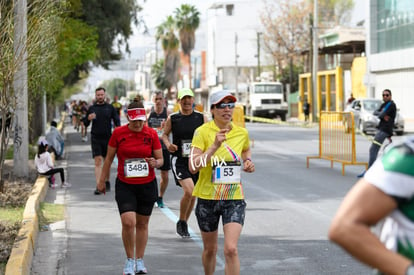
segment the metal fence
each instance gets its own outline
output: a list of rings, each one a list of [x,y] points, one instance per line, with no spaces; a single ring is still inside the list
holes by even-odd
[[[368,167],[368,162],[357,162],[356,157],[355,132],[353,112],[320,112],[319,131],[319,156],[307,156],[307,168],[309,168],[309,159],[325,159],[331,161],[331,169],[334,162],[338,162],[342,164],[342,175],[345,175],[345,165],[365,165],[366,170]]]

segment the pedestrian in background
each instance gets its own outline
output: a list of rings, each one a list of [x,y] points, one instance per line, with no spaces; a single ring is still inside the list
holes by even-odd
[[[195,212],[203,241],[203,248],[202,259],[205,275],[211,275],[215,272],[218,236],[218,224],[221,216],[223,225],[224,239],[225,274],[240,274],[240,263],[238,255],[238,242],[244,222],[246,206],[241,178],[242,170],[249,173],[256,171],[251,159],[250,142],[247,129],[235,125],[231,122],[236,100],[234,96],[227,91],[220,91],[210,95],[211,111],[213,120],[197,128],[193,138],[189,166],[192,173],[201,172],[192,195],[198,198]]]
[[[157,201],[157,206],[163,209],[164,205],[163,197],[167,188],[169,179],[168,174],[171,168],[170,159],[170,154],[162,139],[163,130],[164,124],[167,118],[170,113],[167,108],[164,104],[164,99],[162,91],[156,91],[153,96],[154,105],[151,109],[148,118],[148,126],[156,130],[162,146],[162,149],[164,162],[163,166],[159,168],[160,174],[159,195]]]
[[[350,96],[347,101],[347,104],[350,105],[355,99],[353,95],[353,93],[351,93]]]
[[[195,129],[202,125],[207,119],[203,114],[193,109],[194,99],[194,94],[191,89],[183,88],[178,93],[178,98],[180,106],[180,110],[169,115],[165,124],[162,139],[167,148],[172,155],[171,162],[173,174],[177,185],[182,187],[183,193],[180,203],[180,210],[179,219],[176,225],[177,234],[184,238],[190,237],[188,230],[188,220],[195,204],[195,198],[193,194],[194,185],[198,178],[198,173],[192,174],[189,170],[188,163],[191,146],[191,142]],[[169,141],[169,133],[172,133],[172,142]]]
[[[381,274],[410,275],[414,274],[414,217],[413,213],[414,205],[414,136],[410,136],[406,141],[391,148],[369,168],[363,179],[358,182],[345,197],[332,222],[329,232],[329,238],[343,248],[354,257],[364,263],[379,270]],[[378,238],[370,228],[383,221]]]
[[[88,127],[92,120],[91,135],[91,144],[92,154],[95,164],[95,175],[96,183],[98,182],[102,170],[102,166],[107,153],[107,146],[112,133],[112,121],[116,127],[120,126],[120,121],[116,109],[110,104],[106,102],[106,95],[104,87],[100,87],[95,90],[95,101],[93,105],[89,107],[84,121],[85,127]],[[106,191],[110,191],[110,175],[108,172],[105,184],[106,182]],[[95,189],[94,194],[97,195],[103,194],[99,190]]]
[[[82,103],[80,112],[81,114],[81,134],[82,140],[83,142],[87,142],[88,138],[87,137],[87,127],[84,122],[86,118],[88,110],[89,107],[87,102],[82,100],[81,105]]]
[[[163,165],[162,148],[156,131],[145,125],[146,115],[143,103],[134,101],[128,107],[127,114],[128,124],[115,128],[108,144],[108,150],[100,177],[97,186],[98,192],[105,192],[106,187],[105,183],[110,171],[113,160],[116,154],[118,161],[118,165],[116,182],[115,187],[115,196],[121,217],[122,229],[122,238],[127,258],[123,269],[124,275],[146,274],[147,270],[145,267],[143,259],[146,246],[148,239],[148,225],[154,204],[158,197],[158,191],[154,168],[159,168]]]
[[[303,105],[303,109],[305,120],[305,122],[308,122],[309,120],[310,109],[310,105],[307,100],[306,98],[305,101]]]
[[[67,188],[71,187],[71,184],[65,181],[64,170],[60,167],[55,168],[52,158],[49,152],[47,151],[48,143],[46,139],[40,139],[38,142],[38,151],[36,155],[34,160],[35,164],[37,170],[40,175],[48,176],[49,182],[49,186],[54,188],[54,183],[51,178],[54,174],[59,173],[61,181],[61,188]]]
[[[122,104],[118,101],[118,97],[119,96],[115,95],[112,103],[111,103],[112,105],[116,110],[120,119],[121,116]]]
[[[389,138],[393,135],[393,131],[395,119],[397,111],[396,105],[392,99],[392,95],[390,89],[386,89],[382,92],[383,102],[380,106],[373,114],[378,117],[380,121],[378,127],[378,129],[369,150],[369,157],[368,168],[372,166],[376,159],[379,151],[385,139]],[[365,171],[358,175],[358,177],[364,177]]]
[[[48,151],[54,153],[57,160],[61,159],[63,155],[64,147],[64,140],[60,132],[57,128],[57,124],[54,120],[50,122],[50,127],[45,137],[49,145],[48,147]]]

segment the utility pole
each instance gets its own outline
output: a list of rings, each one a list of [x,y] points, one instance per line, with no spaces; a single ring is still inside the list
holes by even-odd
[[[258,76],[260,79],[261,73],[260,56],[260,35],[262,34],[261,32],[257,32],[257,56],[258,72]]]
[[[27,84],[28,80],[27,49],[27,0],[16,0],[16,3],[14,13],[15,14],[14,21],[15,28],[14,37],[14,53],[16,65],[16,73],[14,79],[13,87],[15,92],[16,100],[16,106],[14,124],[14,135],[13,139],[14,145],[14,166],[13,173],[18,177],[23,177],[27,178],[29,174],[28,167],[28,99]]]
[[[235,91],[238,102],[240,99],[238,91],[238,61],[237,61],[239,56],[237,52],[238,37],[236,32],[235,35]]]
[[[313,122],[317,122],[317,84],[318,62],[318,1],[314,0],[314,5],[313,26],[313,59],[312,80],[312,105],[314,106],[311,106],[312,110],[312,118]]]

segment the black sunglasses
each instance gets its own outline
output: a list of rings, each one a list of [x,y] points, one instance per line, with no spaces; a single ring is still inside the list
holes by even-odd
[[[235,102],[231,102],[227,103],[219,103],[214,106],[218,109],[225,109],[227,106],[229,109],[233,109],[235,106]]]
[[[381,96],[385,97],[389,97],[391,95],[389,94],[384,94]]]

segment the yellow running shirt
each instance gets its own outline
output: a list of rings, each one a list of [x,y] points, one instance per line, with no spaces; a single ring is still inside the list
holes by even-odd
[[[249,148],[249,138],[247,130],[232,123],[232,129],[226,135],[226,140],[211,158],[210,162],[206,164],[203,160],[198,163],[189,163],[189,165],[202,166],[197,183],[193,191],[193,196],[210,200],[234,200],[245,199],[241,182],[235,183],[216,183],[220,181],[216,179],[224,175],[226,170],[221,169],[218,173],[215,168],[213,173],[212,166],[220,167],[225,167],[229,169],[234,169],[239,175],[232,175],[232,179],[239,179],[242,167],[241,153]],[[214,142],[216,135],[220,130],[213,120],[196,129],[192,141],[192,146],[201,149],[204,153]]]

